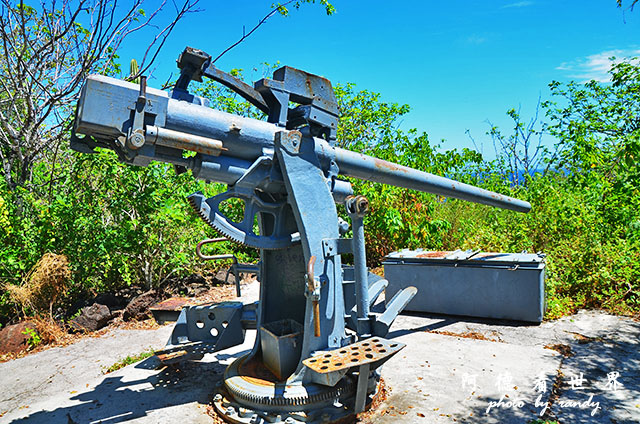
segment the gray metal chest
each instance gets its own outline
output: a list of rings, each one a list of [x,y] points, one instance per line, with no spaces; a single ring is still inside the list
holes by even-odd
[[[383,263],[385,276],[389,283],[385,295],[386,299],[391,299],[396,292],[408,286],[418,287],[418,293],[405,309],[411,311],[537,322],[541,322],[545,311],[544,271],[545,267],[543,255],[522,253],[492,253],[476,251],[439,251],[405,250],[388,254]]]

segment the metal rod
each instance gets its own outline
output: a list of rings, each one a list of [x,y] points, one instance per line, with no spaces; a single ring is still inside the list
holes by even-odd
[[[511,197],[479,188],[453,180],[407,167],[359,153],[338,148],[334,148],[335,154],[335,160],[340,170],[340,174],[351,176],[357,178],[440,195],[522,212],[528,212],[531,208],[530,203]]]
[[[359,366],[359,372],[357,385],[355,407],[354,405],[355,413],[357,414],[364,411],[366,403],[369,376],[370,368],[370,362]]]
[[[196,247],[196,253],[199,258],[203,260],[210,260],[235,259],[235,256],[232,254],[207,255],[203,255],[201,251],[202,247],[206,244],[216,243],[225,241],[229,240],[225,237],[221,237],[223,238],[206,239],[199,242]]]
[[[224,149],[222,141],[214,139],[155,126],[148,125],[146,128],[146,136],[151,143],[173,148],[192,151],[213,156],[219,156]]]
[[[357,332],[359,336],[370,335],[369,315],[370,311],[369,286],[368,283],[368,271],[366,261],[366,254],[363,217],[368,211],[369,202],[364,196],[351,196],[346,199],[345,205],[348,213],[352,221],[352,229],[353,233],[352,242],[352,250],[353,254],[355,283],[357,316]]]
[[[315,299],[312,299],[312,309],[314,325],[314,337],[321,337],[320,318],[319,300]],[[311,256],[307,265],[307,266],[308,293],[313,294],[315,290],[314,267],[316,259],[316,256]]]

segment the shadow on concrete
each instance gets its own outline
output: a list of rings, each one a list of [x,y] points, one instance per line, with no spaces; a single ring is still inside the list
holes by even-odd
[[[402,315],[432,320],[436,322],[412,328],[393,330],[385,338],[396,338],[410,333],[424,331],[432,331],[441,329],[458,323],[481,324],[492,326],[511,327],[515,328],[520,327],[537,327],[539,324],[519,321],[492,319],[486,319],[473,317],[452,315],[412,312],[404,311]]]
[[[51,410],[39,411],[13,422],[18,423],[86,423],[90,422],[111,423],[121,423],[145,416],[151,412],[178,405],[195,402],[202,405],[207,405],[216,386],[221,379],[226,366],[218,362],[186,362],[176,366],[163,366],[156,357],[151,357],[136,365],[135,368],[147,370],[161,369],[158,373],[139,379],[126,378],[121,375],[107,376],[92,390],[75,395],[69,399],[83,403],[68,406],[64,406]],[[127,373],[127,375],[138,375],[147,373],[137,371]],[[163,422],[160,414],[157,422]]]
[[[491,401],[498,402],[499,398],[493,396],[485,398],[487,404],[480,408],[473,408],[468,411],[473,417],[455,417],[459,422],[506,423],[530,423],[542,418],[564,424],[581,423],[598,423],[605,424],[640,423],[640,322],[634,322],[629,320],[609,334],[594,338],[580,338],[570,341],[571,354],[564,357],[556,375],[546,375],[547,391],[543,394],[541,404],[536,407],[535,398],[525,399],[525,405],[518,414],[513,408],[493,408],[488,416],[485,409]],[[542,417],[539,414],[550,401],[547,413]]]

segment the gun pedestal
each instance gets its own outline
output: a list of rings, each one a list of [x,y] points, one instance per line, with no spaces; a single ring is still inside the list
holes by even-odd
[[[77,109],[71,145],[74,149],[91,154],[97,146],[115,150],[123,162],[144,166],[155,160],[174,164],[180,172],[190,168],[195,178],[228,184],[228,191],[209,198],[197,192],[187,198],[198,215],[228,239],[260,250],[259,265],[234,264],[236,272],[257,272],[260,283],[260,302],[248,305],[232,302],[183,309],[165,350],[158,355],[166,361],[194,358],[242,343],[246,329],[258,329],[255,343],[250,353],[234,361],[226,370],[220,392],[214,396],[214,407],[227,422],[250,424],[273,422],[339,422],[365,409],[377,392],[381,365],[403,348],[402,344],[385,339],[392,322],[417,292],[414,287],[407,287],[387,302],[387,309],[379,315],[369,310],[388,282],[366,271],[363,218],[368,204],[362,196],[353,197],[352,185],[338,176],[344,175],[520,211],[529,211],[529,203],[427,173],[335,147],[338,111],[330,81],[286,66],[276,71],[272,79],[259,80],[253,88],[210,65],[210,57],[202,51],[186,48],[177,63],[182,72],[175,90],[172,94],[102,76],[90,76],[83,87]],[[206,101],[187,92],[189,82],[206,76],[227,86],[268,115],[268,122],[232,115],[209,108]],[[245,204],[242,219],[232,221],[219,206],[232,198]],[[338,217],[336,204],[345,206],[353,224],[353,238],[344,238],[349,226]],[[342,254],[354,254],[354,268],[348,269],[342,266]],[[198,152],[195,156],[183,156],[185,150]],[[232,258],[226,255],[202,258],[206,259]],[[299,105],[289,109],[290,101]]]

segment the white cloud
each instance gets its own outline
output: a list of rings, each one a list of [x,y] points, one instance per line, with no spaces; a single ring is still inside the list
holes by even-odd
[[[465,39],[466,43],[476,45],[482,44],[488,41],[487,37],[475,34],[472,34]]]
[[[513,8],[518,8],[530,6],[534,4],[534,2],[532,1],[518,1],[520,2],[516,2],[508,4],[507,4],[501,7],[502,9]]]
[[[618,49],[614,49],[587,56],[587,57],[563,63],[555,69],[565,71],[568,77],[581,80],[581,82],[586,82],[591,80],[595,80],[601,82],[606,82],[610,81],[610,76],[608,73],[613,63],[621,62],[624,58],[640,56],[640,49],[630,49],[626,50]],[[613,61],[609,58],[616,57]]]

